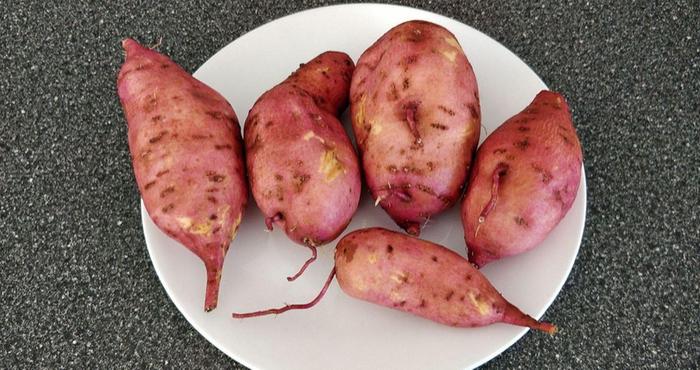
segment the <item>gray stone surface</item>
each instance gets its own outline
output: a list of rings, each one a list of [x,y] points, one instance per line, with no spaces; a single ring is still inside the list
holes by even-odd
[[[165,294],[150,263],[141,230],[137,193],[130,167],[123,116],[115,92],[115,75],[123,56],[118,41],[128,35],[153,44],[163,36],[162,50],[191,71],[230,41],[264,23],[297,10],[323,5],[323,1],[263,1],[254,5],[242,1],[220,4],[210,1],[140,2],[134,1],[87,5],[82,2],[6,2],[0,15],[0,265],[0,363],[9,368],[164,368],[240,367],[201,337],[183,318]],[[700,359],[700,257],[700,114],[698,92],[700,88],[700,9],[697,1],[653,3],[649,2],[533,2],[476,0],[468,2],[402,1],[455,18],[490,35],[515,52],[538,73],[551,88],[567,94],[585,151],[589,204],[586,229],[580,254],[566,285],[544,317],[563,327],[556,337],[530,333],[484,368],[698,368]]]

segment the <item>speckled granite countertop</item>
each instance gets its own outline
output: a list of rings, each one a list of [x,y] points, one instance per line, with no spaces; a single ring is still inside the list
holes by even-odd
[[[232,40],[262,24],[295,11],[327,4],[320,1],[262,1],[258,4],[174,1],[149,4],[133,1],[87,6],[72,2],[8,2],[0,16],[0,191],[1,299],[0,362],[5,367],[162,368],[240,367],[195,332],[167,297],[149,261],[141,228],[137,191],[132,177],[125,137],[126,129],[115,91],[115,73],[123,58],[118,41],[127,34],[149,43],[164,37],[161,49],[191,71]],[[697,1],[678,1],[661,6],[640,2],[606,6],[596,2],[562,5],[556,2],[478,1],[468,2],[401,2],[452,17],[487,33],[520,56],[553,88],[568,95],[585,152],[589,207],[582,248],[568,281],[544,317],[567,327],[555,337],[528,334],[484,368],[698,368],[700,359],[700,148],[700,33],[700,9]]]

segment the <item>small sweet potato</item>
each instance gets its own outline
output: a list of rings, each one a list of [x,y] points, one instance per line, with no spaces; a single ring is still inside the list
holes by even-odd
[[[527,108],[508,120],[488,136],[477,152],[466,195],[462,205],[462,219],[470,260],[478,266],[482,266],[494,260],[526,251],[538,245],[544,239],[566,214],[574,201],[580,181],[582,162],[581,147],[572,122],[568,106],[563,96],[555,92],[541,91]]]
[[[374,198],[397,224],[413,235],[418,235],[422,224],[428,219],[452,206],[460,197],[479,138],[480,112],[477,82],[472,67],[454,35],[441,26],[423,21],[411,21],[399,25],[390,30],[365,51],[358,61],[351,85],[351,119],[361,156],[366,182]]]
[[[361,180],[357,156],[337,116],[346,107],[350,80],[354,66],[351,59],[342,52],[325,52],[302,66],[283,82],[262,95],[250,111],[244,127],[248,171],[251,190],[258,206],[266,218],[267,227],[271,230],[274,223],[283,228],[290,239],[311,249],[314,254],[296,275],[288,279],[293,281],[316,257],[316,247],[335,239],[347,226],[358,206],[361,189]]]
[[[140,45],[135,40],[125,39],[122,44],[126,54],[126,59],[118,75],[117,87],[128,125],[128,139],[136,181],[147,211],[154,222],[160,229],[195,253],[205,264],[207,275],[205,307],[208,312],[217,306],[219,284],[225,255],[239,227],[247,199],[247,185],[245,181],[240,127],[234,111],[227,101],[215,91],[189,74],[167,57]]]
[[[350,296],[373,303],[407,312],[447,325],[459,327],[477,327],[499,322],[528,327],[550,333],[556,332],[556,326],[535,320],[504,299],[501,295],[479,271],[472,266],[470,262],[448,248],[426,241],[380,228],[369,228],[351,232],[340,240],[335,251],[335,267],[318,296],[309,303],[289,305],[279,308],[247,313],[234,313],[233,318],[243,318],[282,313],[289,310],[310,308],[319,301],[329,286],[334,273],[342,290]]]

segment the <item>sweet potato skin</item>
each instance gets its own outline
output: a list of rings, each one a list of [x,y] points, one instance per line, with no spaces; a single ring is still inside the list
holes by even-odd
[[[348,224],[357,208],[361,191],[361,181],[357,156],[337,116],[347,105],[349,82],[355,64],[346,54],[338,52],[326,52],[303,65],[287,79],[262,95],[250,111],[244,127],[244,137],[247,155],[246,159],[251,190],[258,206],[267,219],[270,228],[273,222],[283,228],[290,239],[298,243],[313,247],[324,244],[336,238]]]
[[[135,40],[127,39],[122,42],[127,56],[117,78],[118,92],[128,124],[128,140],[136,182],[150,217],[160,229],[195,253],[204,262],[208,275],[204,309],[210,310],[216,307],[220,277],[225,255],[238,229],[247,202],[247,185],[245,181],[240,127],[235,113],[227,101],[217,92],[194,78],[166,56],[141,46]]]
[[[372,195],[397,224],[412,234],[418,235],[425,220],[452,206],[460,197],[479,138],[480,112],[477,82],[472,67],[454,35],[442,27],[425,21],[410,21],[392,28],[364,52],[358,61],[351,85],[351,116],[353,129],[361,155],[365,178]]]
[[[541,91],[528,107],[504,123],[485,139],[477,153],[466,194],[462,204],[462,219],[470,260],[480,267],[494,260],[524,252],[537,246],[551,231],[567,213],[574,201],[580,181],[582,162],[581,146],[573,125],[567,102],[563,96],[555,92]],[[494,193],[494,182],[498,187]]]
[[[505,300],[486,278],[465,259],[449,249],[439,245],[402,234],[379,228],[369,228],[355,231],[346,235],[337,245],[335,255],[336,276],[342,291],[353,297],[413,314],[447,325],[459,327],[471,327],[482,326],[497,322],[505,322],[532,327],[552,332],[556,329],[551,324],[539,323]]]

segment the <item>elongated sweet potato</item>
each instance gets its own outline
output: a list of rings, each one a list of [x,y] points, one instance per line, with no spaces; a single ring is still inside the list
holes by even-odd
[[[117,79],[118,91],[128,124],[128,138],[135,177],[146,208],[151,218],[159,228],[194,252],[205,264],[207,275],[205,307],[208,312],[217,306],[219,284],[225,255],[239,227],[247,199],[247,185],[245,181],[240,128],[235,112],[225,99],[214,90],[194,78],[167,57],[140,45],[135,40],[127,39],[122,42],[127,56]]]
[[[477,153],[467,192],[462,205],[462,219],[470,260],[480,267],[496,259],[527,251],[540,243],[567,213],[575,199],[581,176],[582,153],[567,104],[563,96],[555,92],[541,91],[527,108],[508,120],[486,138]]]
[[[340,288],[350,296],[370,302],[410,313],[447,325],[461,327],[477,327],[499,322],[528,327],[551,333],[557,332],[556,326],[535,320],[504,299],[482,274],[472,266],[470,262],[448,248],[426,241],[380,228],[368,228],[349,233],[336,245],[335,258],[335,267],[319,295],[307,304],[287,305],[281,308],[233,315],[234,319],[281,313],[293,309],[309,308],[318,302],[327,289],[335,271]]]
[[[250,111],[244,127],[244,136],[247,153],[247,165],[251,190],[258,206],[266,218],[267,228],[272,229],[274,223],[282,227],[290,239],[312,249],[313,255],[296,275],[288,279],[294,280],[316,257],[316,247],[336,238],[349,223],[358,206],[361,188],[358,160],[348,137],[337,117],[347,104],[349,83],[354,66],[351,59],[344,53],[326,52],[303,65],[287,79],[262,95]]]
[[[479,137],[480,123],[480,112],[477,82],[471,66],[454,35],[442,27],[425,21],[411,21],[396,26],[385,34],[360,56],[351,84],[351,115],[354,133],[360,150],[366,182],[374,198],[395,221],[410,234],[418,235],[424,221],[452,206],[460,196]]]

